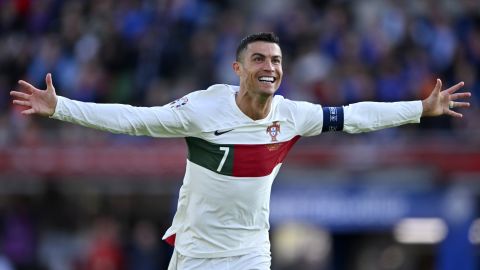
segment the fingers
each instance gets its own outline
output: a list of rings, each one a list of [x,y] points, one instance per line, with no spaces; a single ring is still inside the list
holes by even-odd
[[[21,112],[21,114],[26,115],[30,115],[35,113],[34,109],[32,108],[25,110]]]
[[[434,94],[439,94],[442,88],[442,82],[438,77],[436,83],[434,90],[433,89]]]
[[[22,88],[25,91],[29,93],[33,93],[36,91],[41,91],[29,83],[23,80],[19,80],[18,83]],[[51,73],[48,73],[45,78],[45,80],[47,87],[46,91],[49,92],[54,92],[55,90],[53,85],[53,81]]]
[[[466,108],[470,106],[470,103],[468,102],[455,102],[451,101],[452,103],[451,109],[452,108]]]
[[[448,94],[451,94],[455,92],[460,89],[460,88],[464,86],[464,82],[462,82],[464,81],[460,82],[453,86],[445,90]]]
[[[34,86],[25,81],[21,80],[18,81],[18,82],[21,87],[25,90],[30,93],[32,93],[36,90],[37,90]]]
[[[446,114],[453,117],[462,118],[463,116],[462,114],[451,110],[449,110],[444,113]]]
[[[30,95],[22,92],[16,91],[12,91],[11,90],[10,95],[16,98],[24,99],[26,100],[30,98]]]
[[[30,101],[24,100],[13,100],[13,104],[24,106],[32,107],[32,103]]]
[[[464,92],[460,93],[455,93],[450,95],[450,100],[455,100],[460,99],[467,98],[471,97],[471,93],[469,92]]]
[[[46,83],[47,87],[50,86],[52,86],[52,78],[51,73],[47,73],[46,77],[45,78]]]
[[[32,107],[32,105],[29,99],[30,99],[30,95],[27,94],[22,92],[15,91],[11,91],[10,94],[12,96],[20,99],[15,99],[13,100],[13,104],[30,107]]]
[[[467,98],[471,97],[471,93],[469,92],[458,93],[454,93],[456,91],[461,87],[463,86],[463,82],[461,82],[456,85],[446,90],[448,94],[449,93],[453,93],[449,97],[449,98],[451,105],[449,109],[467,108],[471,106],[469,102],[465,102],[453,101],[455,100]],[[461,117],[459,113],[453,112],[456,114],[451,116],[460,117]]]
[[[45,80],[47,87],[46,91],[49,92],[54,92],[53,80],[52,77],[51,73],[48,73],[46,76]]]

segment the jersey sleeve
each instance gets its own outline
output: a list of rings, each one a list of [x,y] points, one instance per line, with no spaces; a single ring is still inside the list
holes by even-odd
[[[411,123],[419,123],[423,109],[421,101],[391,102],[392,103],[382,102],[360,102],[341,107],[323,107],[319,105],[306,102],[299,102],[297,101],[293,103],[295,109],[294,118],[298,134],[304,136],[313,136],[328,131],[344,131],[348,133],[355,133],[368,132]]]
[[[344,115],[344,125],[343,130],[348,133],[356,133],[373,131],[386,128],[398,126],[410,123],[419,123],[423,108],[421,101],[408,101],[406,102],[393,102],[389,103],[385,102],[362,102],[356,103],[343,107]]]
[[[164,106],[152,107],[138,107],[120,104],[101,104],[77,101],[59,96],[55,112],[51,117],[52,118],[77,124],[87,127],[114,133],[119,133],[133,135],[143,135],[155,137],[178,137],[189,136],[196,132],[196,128],[192,120],[193,109],[189,105],[191,97],[188,95],[184,97]]]
[[[323,113],[322,106],[320,105],[302,101],[292,101],[294,110],[293,116],[295,123],[296,129],[298,134],[302,136],[312,136],[320,134],[322,132],[323,122]]]

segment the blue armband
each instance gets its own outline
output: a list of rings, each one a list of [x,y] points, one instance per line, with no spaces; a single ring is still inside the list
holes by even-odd
[[[343,130],[344,122],[344,114],[343,107],[323,107],[323,123],[322,132],[333,131],[341,131]]]

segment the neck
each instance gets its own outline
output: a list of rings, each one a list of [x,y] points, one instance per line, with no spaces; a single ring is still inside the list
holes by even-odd
[[[270,110],[273,97],[272,95],[265,96],[263,95],[256,95],[252,94],[247,91],[242,91],[241,88],[236,97],[236,103],[239,108],[242,112],[253,120],[258,120],[266,118]]]

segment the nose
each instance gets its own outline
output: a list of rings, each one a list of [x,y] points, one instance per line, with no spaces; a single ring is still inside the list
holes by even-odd
[[[274,71],[274,64],[273,64],[271,59],[267,59],[264,63],[264,70],[267,71]]]

